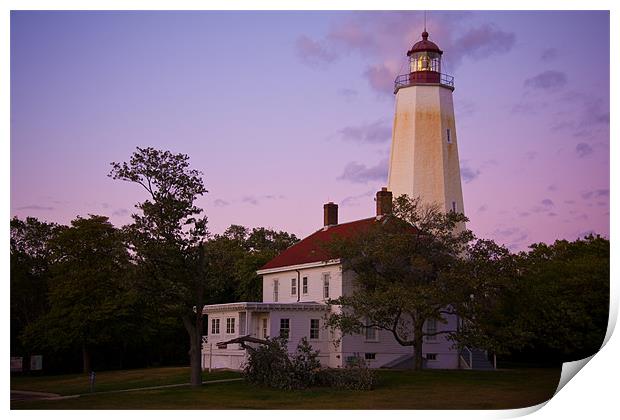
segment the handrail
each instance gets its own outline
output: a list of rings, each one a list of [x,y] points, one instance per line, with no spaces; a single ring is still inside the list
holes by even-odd
[[[439,84],[445,86],[449,88],[454,89],[454,77],[450,75],[442,73],[434,72],[417,72],[404,74],[397,76],[394,82],[394,94],[401,88],[402,88],[414,85],[427,84]],[[421,79],[417,79],[411,75],[420,73],[427,73],[435,76],[426,78],[428,80]],[[433,82],[432,79],[436,79]]]
[[[466,346],[462,349],[460,356],[463,360],[464,362],[468,364],[468,368],[471,369],[473,369],[473,354],[471,350]],[[468,356],[469,361],[465,360],[463,352],[466,351],[469,353],[469,358]]]

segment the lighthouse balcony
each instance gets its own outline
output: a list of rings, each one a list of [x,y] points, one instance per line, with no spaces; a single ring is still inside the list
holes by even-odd
[[[395,95],[399,89],[411,86],[420,85],[439,85],[454,90],[454,77],[452,76],[434,71],[417,71],[406,74],[400,75],[395,79],[394,90]]]

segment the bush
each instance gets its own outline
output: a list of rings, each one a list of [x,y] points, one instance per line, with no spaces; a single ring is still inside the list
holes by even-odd
[[[373,390],[376,380],[375,372],[368,367],[364,360],[357,358],[350,362],[346,368],[339,369],[321,368],[318,358],[319,352],[313,350],[305,337],[301,340],[294,355],[288,355],[286,338],[279,338],[266,339],[267,343],[251,351],[243,371],[246,380],[257,385],[289,390],[307,388],[311,386],[325,386],[338,389],[359,390]]]
[[[314,351],[305,338],[300,341],[294,356],[289,356],[287,349],[287,340],[279,337],[267,340],[267,344],[263,345],[251,352],[243,371],[245,377],[250,383],[280,389],[302,389],[313,385],[316,381],[316,372],[321,368],[318,359],[319,351]]]
[[[316,384],[320,386],[326,386],[337,389],[358,390],[369,390],[373,389],[376,383],[376,376],[374,371],[370,369],[364,361],[358,358],[348,364],[347,367],[339,369],[328,368],[320,370],[316,378]]]

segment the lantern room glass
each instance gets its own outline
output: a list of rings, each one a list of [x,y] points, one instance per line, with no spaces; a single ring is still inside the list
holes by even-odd
[[[441,71],[441,55],[436,52],[423,51],[414,53],[410,57],[410,72],[429,71],[440,73]]]

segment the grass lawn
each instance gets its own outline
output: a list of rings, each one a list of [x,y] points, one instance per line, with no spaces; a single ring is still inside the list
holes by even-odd
[[[538,404],[551,398],[558,384],[561,368],[515,369],[488,372],[480,371],[380,371],[376,389],[371,391],[341,391],[324,388],[319,388],[300,391],[282,391],[255,387],[243,382],[233,382],[205,385],[198,389],[184,387],[156,390],[83,396],[72,399],[52,401],[17,401],[11,403],[11,409],[496,409],[519,408]],[[125,389],[133,387],[187,382],[190,371],[186,368],[164,368],[130,371],[109,372],[98,375],[98,390],[111,389]],[[75,374],[62,377],[12,378],[11,389],[46,391],[67,394],[73,393],[81,386]],[[205,380],[237,376],[230,372],[216,372],[205,375]]]

